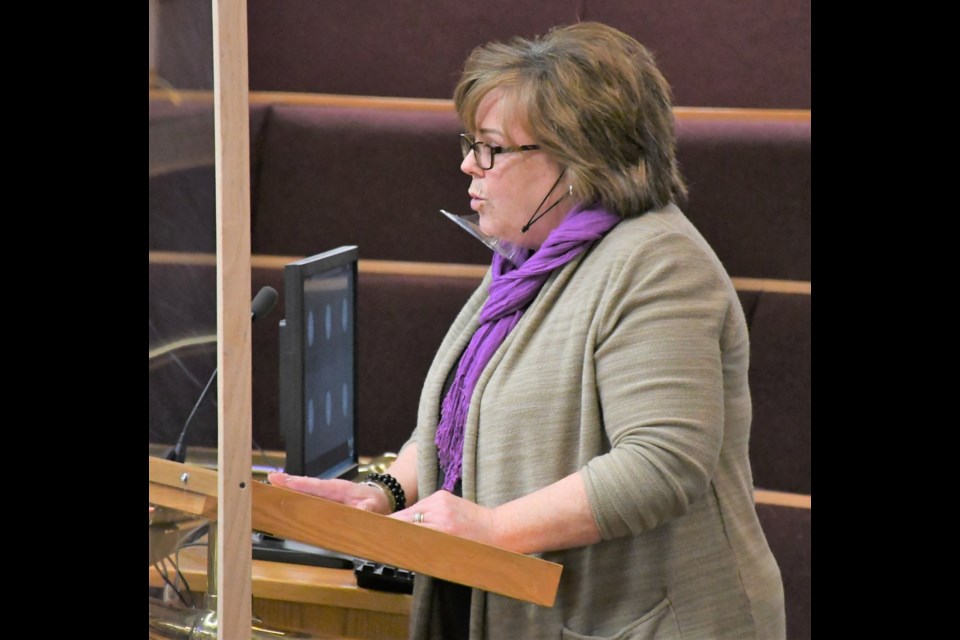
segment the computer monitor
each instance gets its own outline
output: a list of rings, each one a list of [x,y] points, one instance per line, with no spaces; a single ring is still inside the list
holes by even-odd
[[[358,470],[356,401],[356,328],[358,247],[344,246],[284,266],[285,318],[279,322],[279,380],[280,426],[285,439],[286,457],[285,471],[289,474],[323,478],[355,478]]]

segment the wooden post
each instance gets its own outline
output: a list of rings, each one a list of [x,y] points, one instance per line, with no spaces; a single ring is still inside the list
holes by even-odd
[[[219,640],[248,640],[251,636],[252,605],[251,596],[251,574],[252,386],[250,224],[248,64],[247,55],[247,0],[213,0],[213,45],[217,240],[218,426],[219,501],[217,511],[217,636]]]

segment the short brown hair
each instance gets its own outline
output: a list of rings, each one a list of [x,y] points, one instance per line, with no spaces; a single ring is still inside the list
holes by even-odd
[[[456,109],[468,131],[476,131],[476,113],[483,98],[495,89],[504,89],[506,115],[533,136],[538,144],[565,166],[576,198],[585,205],[599,204],[625,217],[636,216],[685,196],[687,191],[675,158],[675,137],[670,87],[654,63],[653,55],[631,36],[606,25],[588,22],[551,29],[545,36],[531,39],[515,38],[506,43],[494,42],[478,47],[469,56],[453,96]]]

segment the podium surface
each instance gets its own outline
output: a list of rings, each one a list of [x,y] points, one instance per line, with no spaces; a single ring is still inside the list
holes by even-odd
[[[553,606],[562,569],[560,565],[340,504],[255,480],[251,483],[252,529],[373,561],[546,606]],[[401,639],[407,637],[411,596],[358,588],[353,571],[253,560],[250,568],[254,617],[273,627],[337,638]],[[150,503],[214,521],[218,512],[218,474],[213,470],[150,457]],[[191,547],[179,550],[179,568],[189,582],[191,592],[206,592],[211,585],[208,581],[208,556],[206,548]],[[162,586],[163,580],[154,567],[150,567],[151,586]]]

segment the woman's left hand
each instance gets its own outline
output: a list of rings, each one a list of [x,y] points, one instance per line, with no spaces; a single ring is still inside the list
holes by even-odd
[[[393,513],[390,517],[465,538],[493,545],[498,545],[495,509],[480,506],[470,501],[456,496],[445,490],[439,490],[404,510]]]

